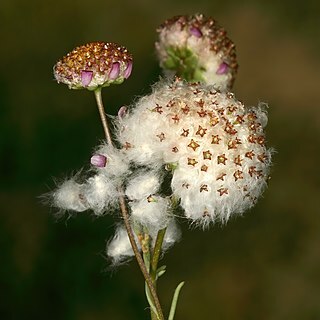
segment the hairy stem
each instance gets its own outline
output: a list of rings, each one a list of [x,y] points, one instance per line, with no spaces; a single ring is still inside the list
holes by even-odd
[[[149,289],[156,308],[158,314],[159,320],[164,320],[164,317],[159,299],[152,279],[146,268],[135,239],[133,231],[130,224],[128,211],[125,199],[123,195],[124,194],[122,186],[118,186],[119,196],[119,202],[121,214],[125,225],[132,248],[138,264],[145,280]],[[113,143],[106,116],[104,109],[101,92],[101,88],[99,88],[94,91],[96,100],[106,139],[109,145],[113,147]]]

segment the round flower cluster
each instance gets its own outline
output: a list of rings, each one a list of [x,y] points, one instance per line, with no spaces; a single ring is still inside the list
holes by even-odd
[[[189,84],[177,79],[170,83],[160,82],[154,89],[152,94],[142,98],[137,103],[132,111],[119,120],[117,136],[127,159],[140,166],[160,169],[164,165],[172,171],[172,178],[171,187],[174,196],[179,199],[187,217],[203,225],[219,220],[223,222],[227,221],[232,213],[240,213],[254,205],[256,201],[266,186],[271,158],[271,152],[265,147],[265,136],[263,130],[267,122],[267,114],[262,105],[256,108],[246,108],[241,102],[237,101],[232,93],[225,93],[218,91],[212,86],[207,86],[197,83]]]
[[[160,62],[161,67],[170,73],[173,73],[191,82],[196,81],[201,81],[207,84],[215,84],[218,89],[231,89],[238,67],[234,43],[228,38],[224,29],[218,25],[214,19],[205,17],[201,14],[189,16],[176,16],[164,22],[158,29],[159,39],[156,45],[156,49]]]
[[[93,42],[76,48],[69,53],[56,63],[54,67],[54,75],[57,81],[68,85],[70,89],[80,89],[85,88],[90,90],[94,90],[100,87],[108,86],[113,83],[117,84],[121,83],[130,76],[132,68],[132,57],[126,48],[113,43]]]

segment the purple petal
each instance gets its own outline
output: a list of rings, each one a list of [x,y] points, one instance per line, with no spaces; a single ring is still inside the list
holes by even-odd
[[[81,73],[81,82],[84,87],[87,87],[90,83],[93,77],[93,72],[91,71],[82,70]]]
[[[124,117],[127,113],[127,107],[125,106],[121,106],[123,107],[119,108],[118,112],[118,116],[120,119],[124,118]]]
[[[189,30],[192,35],[198,38],[202,37],[202,33],[200,29],[196,27],[190,27],[190,28]]]
[[[125,79],[129,78],[130,74],[131,76],[132,68],[132,61],[129,61],[127,66],[125,70],[124,69],[124,73],[123,75]]]
[[[220,75],[225,74],[227,73],[229,68],[228,64],[227,64],[224,62],[222,62],[218,68],[216,72],[216,74]]]
[[[109,78],[110,80],[114,80],[118,78],[120,73],[120,64],[119,62],[115,62],[114,64],[113,62],[111,69],[109,73]]]
[[[93,166],[100,167],[105,167],[106,165],[107,159],[104,155],[98,154],[96,154],[91,157],[90,162]]]

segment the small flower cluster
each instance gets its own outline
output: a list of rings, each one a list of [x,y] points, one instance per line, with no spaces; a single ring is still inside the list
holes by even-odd
[[[153,244],[159,230],[167,228],[162,249],[166,249],[179,239],[180,234],[173,211],[176,203],[180,204],[186,217],[192,223],[205,227],[214,222],[226,223],[233,214],[240,214],[254,205],[266,187],[271,163],[271,150],[266,148],[264,129],[267,123],[267,115],[265,106],[246,108],[229,90],[233,83],[238,65],[236,59],[234,44],[227,38],[226,33],[213,19],[199,15],[189,16],[178,16],[166,21],[159,29],[159,41],[155,43],[161,66],[167,71],[182,76],[159,81],[153,88],[152,93],[139,99],[131,108],[121,107],[114,123],[117,129],[115,135],[120,147],[116,148],[107,144],[100,146],[91,158],[93,176],[80,183],[78,175],[60,185],[52,194],[53,205],[61,209],[80,212],[90,209],[97,215],[101,215],[118,206],[118,197],[125,197],[128,203],[132,228],[137,238],[148,236]],[[130,75],[132,67],[132,58],[125,48],[110,43],[96,42],[76,48],[55,65],[54,71],[57,81],[67,84],[71,89],[85,88],[93,90],[115,83],[120,83]],[[107,254],[118,264],[133,253],[128,236],[123,226],[119,225],[112,240],[108,244]],[[164,175],[171,175],[171,195],[167,196],[162,189]],[[143,241],[138,238],[141,251]]]
[[[54,74],[57,81],[68,85],[70,89],[80,89],[85,88],[89,90],[94,90],[99,87],[108,86],[113,83],[119,84],[121,83],[130,76],[132,68],[132,57],[128,52],[126,48],[113,43],[94,42],[81,46],[77,47],[56,63],[54,67]]]
[[[234,43],[227,37],[226,32],[213,18],[207,18],[200,14],[188,16],[176,16],[164,22],[158,29],[159,37],[156,47],[161,66],[167,71],[172,72],[180,76],[189,81],[202,81],[208,84],[213,84],[218,88],[223,90],[231,88],[234,81],[238,66],[236,58],[235,47]]]

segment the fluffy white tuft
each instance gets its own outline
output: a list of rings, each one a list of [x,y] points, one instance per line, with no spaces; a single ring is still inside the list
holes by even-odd
[[[88,209],[88,205],[83,195],[83,185],[77,183],[73,178],[62,183],[52,194],[52,205],[63,210],[68,210],[80,212],[84,211]]]
[[[115,185],[113,181],[109,179],[105,176],[101,174],[89,178],[85,184],[83,189],[86,200],[89,208],[93,210],[96,215],[100,215],[104,213],[109,207],[115,205],[117,201],[119,195]]]
[[[130,241],[126,231],[125,227],[121,226],[119,226],[116,231],[114,236],[109,242],[107,245],[107,250],[106,252],[109,257],[112,258],[113,263],[116,265],[122,262],[130,257],[134,255],[133,251],[131,247]]]
[[[149,231],[154,230],[159,230],[167,226],[168,222],[170,218],[169,214],[170,206],[170,199],[154,195],[149,196],[144,198],[140,200],[134,201],[130,203],[131,211],[131,215],[134,221],[139,223],[147,228]]]
[[[100,173],[102,173],[108,177],[115,177],[119,179],[126,175],[130,174],[130,168],[128,158],[125,153],[121,150],[115,148],[106,144],[104,144],[99,147],[96,151],[97,155],[98,154],[104,155],[107,159],[106,164],[106,166],[101,168],[96,168],[96,170]]]
[[[130,179],[126,188],[125,195],[131,200],[139,200],[156,193],[159,189],[162,181],[162,177],[160,175],[158,171],[145,171],[139,172],[136,176]]]

